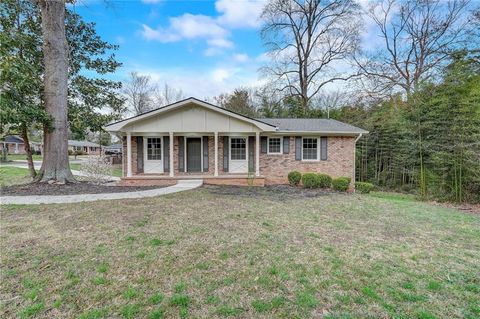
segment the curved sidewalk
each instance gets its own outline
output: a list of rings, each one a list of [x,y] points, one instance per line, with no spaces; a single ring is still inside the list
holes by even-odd
[[[203,184],[203,180],[181,180],[175,185],[161,188],[142,191],[138,191],[114,193],[88,194],[68,195],[43,195],[21,196],[0,196],[0,205],[15,204],[24,205],[73,203],[94,201],[103,200],[130,199],[134,199],[159,196],[178,192],[193,189],[199,187]]]

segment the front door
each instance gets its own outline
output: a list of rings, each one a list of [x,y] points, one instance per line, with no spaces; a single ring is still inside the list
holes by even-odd
[[[187,148],[186,152],[187,154],[186,159],[187,157],[187,172],[201,172],[201,156],[202,152],[201,148],[201,138],[187,138],[186,148]]]
[[[248,173],[248,156],[247,158],[248,150],[248,137],[230,137],[230,158],[229,173]]]
[[[162,142],[162,137],[144,137],[144,173],[163,173]]]

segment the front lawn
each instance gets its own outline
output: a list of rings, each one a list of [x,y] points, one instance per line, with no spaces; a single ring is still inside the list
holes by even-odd
[[[31,177],[29,176],[29,172],[27,168],[21,168],[4,166],[0,166],[0,187],[19,184],[23,184],[28,183],[32,181]]]
[[[27,156],[24,154],[8,154],[7,156],[7,160],[11,161],[16,160],[27,160]],[[35,154],[31,156],[34,161],[40,161],[43,159],[42,155],[38,155]]]
[[[0,317],[77,318],[222,318],[227,317],[260,318],[478,318],[480,314],[480,231],[480,216],[440,207],[408,199],[384,198],[366,195],[329,194],[315,197],[272,189],[225,188],[206,187],[199,189],[151,199],[96,202],[79,204],[2,207],[0,240],[2,277]]]

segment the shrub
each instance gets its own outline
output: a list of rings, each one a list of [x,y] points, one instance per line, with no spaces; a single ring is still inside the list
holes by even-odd
[[[333,179],[332,181],[332,185],[333,189],[340,191],[347,191],[348,187],[349,187],[350,181],[351,179],[347,177],[340,177],[336,179]]]
[[[80,170],[86,173],[86,178],[94,183],[99,184],[111,180],[112,170],[112,166],[109,160],[104,156],[90,156],[85,162],[80,165]]]
[[[302,183],[305,188],[318,188],[320,182],[318,174],[312,173],[305,173],[302,177]]]
[[[319,182],[319,187],[322,188],[329,188],[331,187],[332,179],[329,175],[323,174],[318,174]]]
[[[363,194],[370,193],[370,191],[374,189],[374,185],[372,183],[364,182],[356,182],[355,185],[355,189],[361,193]]]
[[[300,182],[302,178],[302,176],[300,172],[296,171],[293,171],[288,174],[288,180],[291,186],[297,186]]]

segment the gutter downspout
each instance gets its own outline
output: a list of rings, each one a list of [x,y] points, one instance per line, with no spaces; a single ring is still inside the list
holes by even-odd
[[[354,163],[353,172],[353,176],[354,190],[354,194],[356,191],[355,187],[356,171],[356,144],[358,140],[362,137],[363,133],[360,133],[356,139],[355,138],[354,145],[354,149],[353,160],[354,158],[353,165]]]

